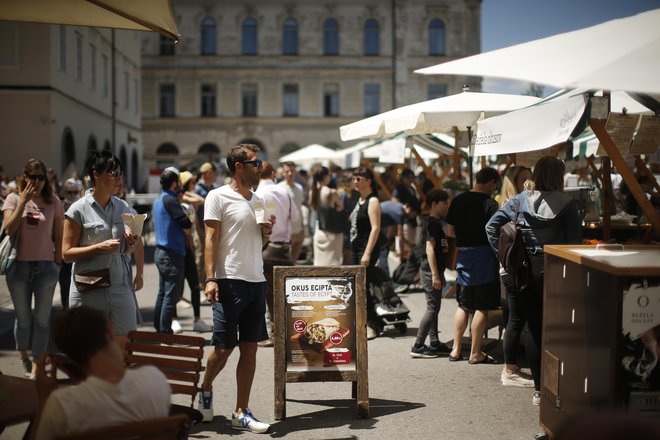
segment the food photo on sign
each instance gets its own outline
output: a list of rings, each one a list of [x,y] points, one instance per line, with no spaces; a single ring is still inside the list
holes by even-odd
[[[285,280],[285,294],[287,307],[286,320],[286,350],[288,371],[305,371],[334,369],[339,370],[355,370],[355,295],[355,279],[350,277],[292,277]]]

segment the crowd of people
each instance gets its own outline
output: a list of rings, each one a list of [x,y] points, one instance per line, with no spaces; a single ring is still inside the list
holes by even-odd
[[[380,272],[390,273],[393,255],[402,264],[417,248],[420,258],[419,279],[428,304],[409,355],[414,358],[448,357],[448,361],[478,364],[495,362],[481,347],[489,312],[499,308],[502,285],[506,292],[508,315],[504,340],[505,363],[500,378],[504,386],[534,387],[533,404],[540,402],[540,359],[543,286],[543,245],[581,242],[581,221],[575,199],[563,193],[566,172],[562,160],[544,156],[533,169],[511,165],[502,176],[494,168],[484,167],[476,174],[475,187],[454,197],[420,179],[408,168],[399,169],[395,182],[365,166],[349,171],[317,165],[307,175],[293,163],[273,164],[260,159],[257,145],[241,144],[231,148],[225,159],[229,176],[221,186],[219,167],[209,161],[193,171],[167,167],[160,175],[161,191],[153,204],[152,219],[155,238],[155,262],[159,276],[153,326],[156,332],[173,333],[183,331],[176,314],[187,280],[193,312],[193,331],[212,332],[212,346],[198,398],[198,408],[206,422],[213,419],[213,383],[235,348],[239,347],[236,403],[231,419],[232,427],[259,433],[268,431],[269,425],[258,420],[249,409],[250,392],[256,369],[256,348],[273,346],[273,265],[313,264],[317,266],[360,265],[366,267],[367,287],[378,282]],[[65,354],[86,367],[87,373],[118,386],[125,380],[138,381],[118,366],[101,368],[95,359],[111,360],[124,349],[127,334],[142,323],[135,292],[143,288],[144,244],[141,237],[125,229],[122,214],[136,214],[126,201],[122,164],[110,151],[92,152],[86,160],[81,178],[74,174],[60,185],[43,162],[31,158],[14,182],[3,185],[3,227],[9,235],[18,234],[17,258],[6,278],[16,314],[14,335],[25,374],[36,378],[44,391],[44,410],[36,432],[66,432],[67,426],[52,429],[56,416],[75,400],[48,388],[50,371],[44,358],[50,335],[53,294],[59,280],[63,308],[70,308],[57,323],[52,339]],[[498,264],[499,229],[511,220],[520,225],[532,271],[524,292]],[[448,287],[444,271],[453,265],[454,244],[458,307],[454,319],[452,347],[439,340],[438,319],[443,294]],[[81,325],[97,328],[98,337],[83,354],[65,340]],[[367,339],[378,338],[375,298],[367,288]],[[531,335],[523,341],[531,375],[518,368],[517,352],[525,325]],[[213,325],[200,319],[200,293],[212,304]],[[464,358],[461,344],[471,316],[471,348]],[[386,196],[381,183],[393,186],[391,197]],[[162,414],[156,403],[148,415]]]

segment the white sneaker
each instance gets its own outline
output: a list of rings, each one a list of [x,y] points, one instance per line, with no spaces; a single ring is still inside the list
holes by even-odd
[[[540,391],[535,391],[533,395],[532,402],[533,405],[535,406],[539,406],[541,402],[541,395]]]
[[[213,395],[212,391],[205,392],[200,390],[198,393],[198,402],[197,407],[198,411],[202,414],[202,421],[205,423],[211,423],[214,417],[213,410]]]
[[[531,387],[535,386],[534,384],[532,376],[518,369],[516,372],[512,373],[507,372],[506,367],[502,370],[501,377],[501,382],[503,386]]]
[[[178,320],[173,320],[171,324],[171,326],[173,333],[177,334],[182,332],[182,327]]]
[[[193,331],[200,332],[211,332],[214,328],[201,319],[199,319],[193,323]]]
[[[266,432],[270,429],[270,425],[265,423],[261,422],[253,416],[250,410],[246,408],[239,414],[233,412],[231,424],[233,429],[240,430],[248,430],[252,432],[257,434]]]

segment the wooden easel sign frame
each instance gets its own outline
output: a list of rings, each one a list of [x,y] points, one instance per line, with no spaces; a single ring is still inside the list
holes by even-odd
[[[328,382],[333,381],[352,382],[352,398],[357,399],[357,413],[360,418],[369,418],[368,367],[366,328],[366,313],[365,268],[361,266],[347,266],[329,267],[275,266],[274,271],[274,322],[276,330],[274,344],[274,416],[277,421],[286,418],[286,384],[294,382]]]

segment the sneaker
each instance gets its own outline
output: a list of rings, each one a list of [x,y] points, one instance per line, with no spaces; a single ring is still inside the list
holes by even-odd
[[[273,347],[274,345],[273,339],[269,338],[267,340],[261,341],[257,343],[258,347],[265,347],[263,348]]]
[[[173,320],[171,324],[171,326],[173,333],[177,334],[182,332],[182,327],[178,320]]]
[[[447,347],[446,344],[439,342],[435,343],[433,343],[429,344],[428,349],[433,353],[439,356],[442,355],[447,355],[451,353],[451,348]]]
[[[426,345],[420,346],[422,347],[417,348],[414,346],[411,348],[410,355],[413,358],[437,358],[439,355],[430,350]]]
[[[367,339],[370,340],[374,339],[378,337],[378,332],[371,326],[367,325],[366,332]]]
[[[231,424],[233,429],[242,430],[248,430],[254,433],[266,433],[270,429],[270,425],[265,423],[261,422],[253,416],[250,410],[246,408],[247,409],[243,409],[241,415],[234,412],[232,413],[232,417]]]
[[[176,306],[183,309],[188,309],[192,307],[191,302],[186,299],[182,298],[177,302]]]
[[[201,319],[199,319],[193,323],[193,331],[198,332],[211,332],[214,328]]]
[[[504,368],[501,374],[501,382],[503,386],[531,387],[535,386],[532,376],[518,369],[515,373],[510,373]]]
[[[208,392],[200,390],[198,393],[198,402],[197,409],[202,415],[202,421],[206,423],[211,423],[214,417],[213,408],[213,395],[212,391],[208,391]]]
[[[24,377],[31,378],[33,378],[32,371],[33,364],[30,358],[28,357],[24,359],[21,359],[22,366],[24,371],[23,372]]]
[[[535,406],[539,406],[541,402],[541,395],[540,391],[535,391],[533,395],[532,402],[533,405]]]

